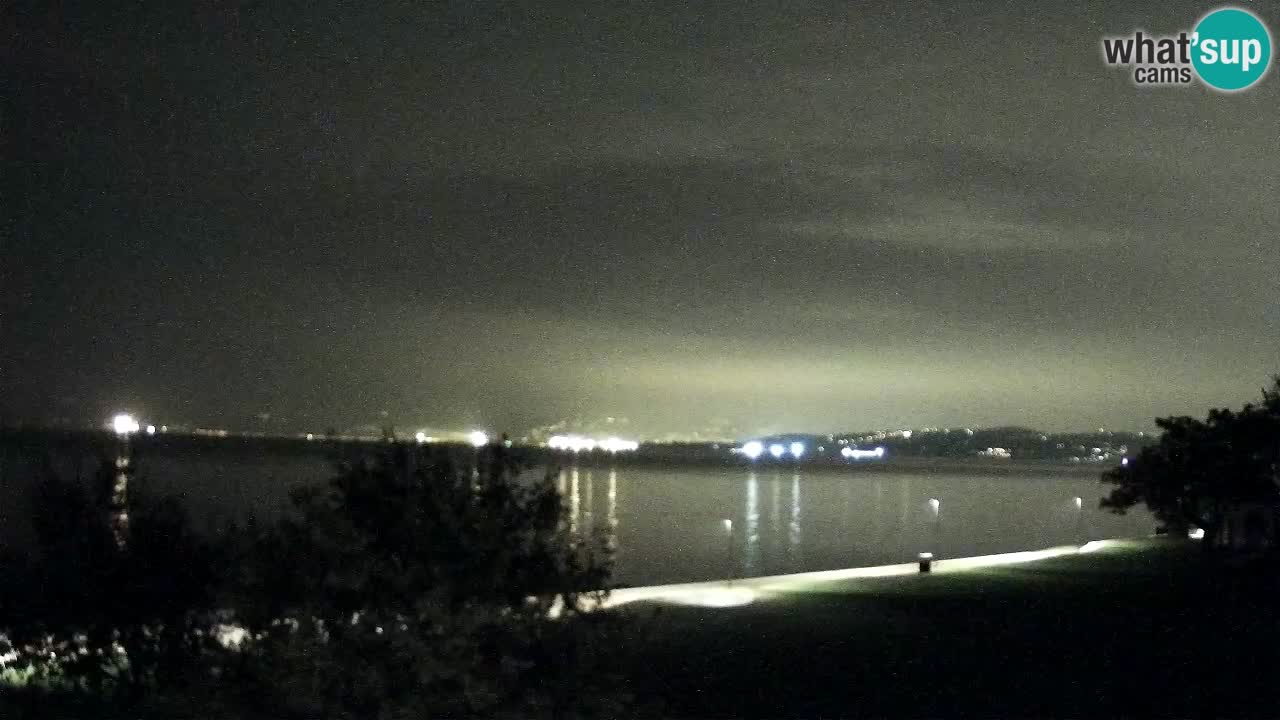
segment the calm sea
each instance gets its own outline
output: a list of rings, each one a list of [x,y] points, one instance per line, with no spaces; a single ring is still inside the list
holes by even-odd
[[[568,467],[555,478],[576,529],[600,528],[616,551],[616,582],[634,585],[786,573],[913,561],[921,550],[952,557],[1048,547],[1101,538],[1144,535],[1154,530],[1154,520],[1143,510],[1119,517],[1096,508],[1103,491],[1095,473],[1053,465],[1027,468],[918,462],[905,466],[862,467],[858,469],[769,467]],[[270,451],[246,448],[211,451],[162,449],[142,456],[138,484],[153,492],[181,496],[198,528],[211,531],[251,514],[266,521],[288,509],[288,489],[332,477],[333,463],[323,452]],[[29,509],[31,473],[37,462],[31,453],[8,447],[0,457],[0,542],[19,546],[30,537]],[[57,460],[63,473],[76,473],[74,453],[65,453]]]

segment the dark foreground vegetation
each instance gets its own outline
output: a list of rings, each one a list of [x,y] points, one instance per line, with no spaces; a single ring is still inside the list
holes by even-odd
[[[1186,416],[1160,418],[1155,421],[1162,431],[1157,444],[1144,448],[1136,458],[1103,474],[1103,481],[1114,486],[1101,505],[1120,513],[1142,503],[1172,532],[1180,534],[1193,527],[1203,531],[1208,549],[1224,546],[1261,548],[1276,546],[1280,536],[1280,375],[1268,387],[1263,389],[1261,401],[1244,405],[1240,410],[1212,409],[1204,420]]]
[[[109,458],[92,484],[50,475],[44,478],[35,510],[39,550],[29,556],[4,558],[0,591],[5,717],[348,717],[353,718],[614,716],[631,703],[613,666],[627,621],[616,613],[580,613],[593,590],[608,585],[609,558],[600,542],[568,533],[558,493],[549,482],[517,482],[514,462],[497,446],[477,456],[477,467],[456,465],[447,457],[402,444],[346,466],[327,487],[297,492],[295,515],[271,527],[243,527],[215,544],[191,533],[176,501],[130,497],[128,533],[117,533],[110,501],[118,466]]]

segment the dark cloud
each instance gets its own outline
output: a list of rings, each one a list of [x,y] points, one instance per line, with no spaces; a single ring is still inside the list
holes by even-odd
[[[1194,6],[1095,4],[1071,8],[803,2],[767,7],[744,4],[555,6],[541,3],[214,5],[113,14],[91,7],[17,12],[23,41],[11,52],[15,111],[6,114],[13,219],[0,272],[0,407],[7,417],[88,417],[126,403],[171,417],[236,425],[265,409],[293,426],[369,422],[384,410],[399,422],[524,427],[569,416],[627,415],[645,433],[722,421],[744,429],[1024,422],[1059,428],[1144,423],[1152,415],[1248,398],[1274,368],[1279,267],[1274,82],[1230,98],[1195,88],[1140,90],[1098,60],[1098,38],[1138,27],[1173,32],[1199,17]]]

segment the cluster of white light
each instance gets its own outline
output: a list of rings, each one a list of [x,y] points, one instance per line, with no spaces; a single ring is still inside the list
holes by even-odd
[[[609,452],[626,452],[638,450],[640,442],[632,440],[625,440],[615,437],[609,437],[599,444],[601,448]]]
[[[415,433],[415,441],[420,444],[435,442],[436,438],[428,435],[424,432],[420,431]],[[487,435],[484,441],[479,444],[483,445],[487,440]],[[474,440],[471,441],[474,445]]]
[[[873,450],[863,450],[847,447],[841,448],[841,454],[843,458],[856,460],[875,458],[883,458],[885,455],[885,447],[877,447]]]
[[[485,432],[476,430],[468,434],[468,440],[473,446],[478,448],[486,446],[489,442],[489,437]]]
[[[548,447],[555,450],[568,450],[574,452],[601,450],[612,453],[636,451],[639,447],[639,441],[627,440],[616,437],[611,437],[601,440],[575,435],[558,436],[550,437],[547,443]]]
[[[792,457],[798,459],[806,453],[806,446],[801,442],[791,442],[789,447],[779,443],[774,443],[768,446],[768,453],[778,460],[789,452]],[[752,460],[759,458],[765,451],[765,446],[759,441],[752,441],[745,442],[741,447],[731,449],[732,453],[741,454]]]
[[[115,415],[112,419],[111,424],[112,429],[119,435],[128,435],[139,431],[140,426],[136,419],[128,414],[123,413]]]

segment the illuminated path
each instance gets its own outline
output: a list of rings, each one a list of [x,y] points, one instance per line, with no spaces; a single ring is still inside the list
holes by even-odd
[[[814,584],[864,578],[880,578],[921,574],[917,563],[901,564],[716,581],[624,588],[612,590],[596,608],[612,608],[636,602],[650,602],[703,607],[731,607],[747,605],[768,594],[804,591]],[[1058,557],[1092,552],[1125,542],[1118,540],[1095,540],[1080,546],[1061,546],[1039,550],[1014,552],[964,558],[937,560],[932,563],[932,574],[950,573],[1033,562]],[[559,608],[553,608],[553,615]]]

